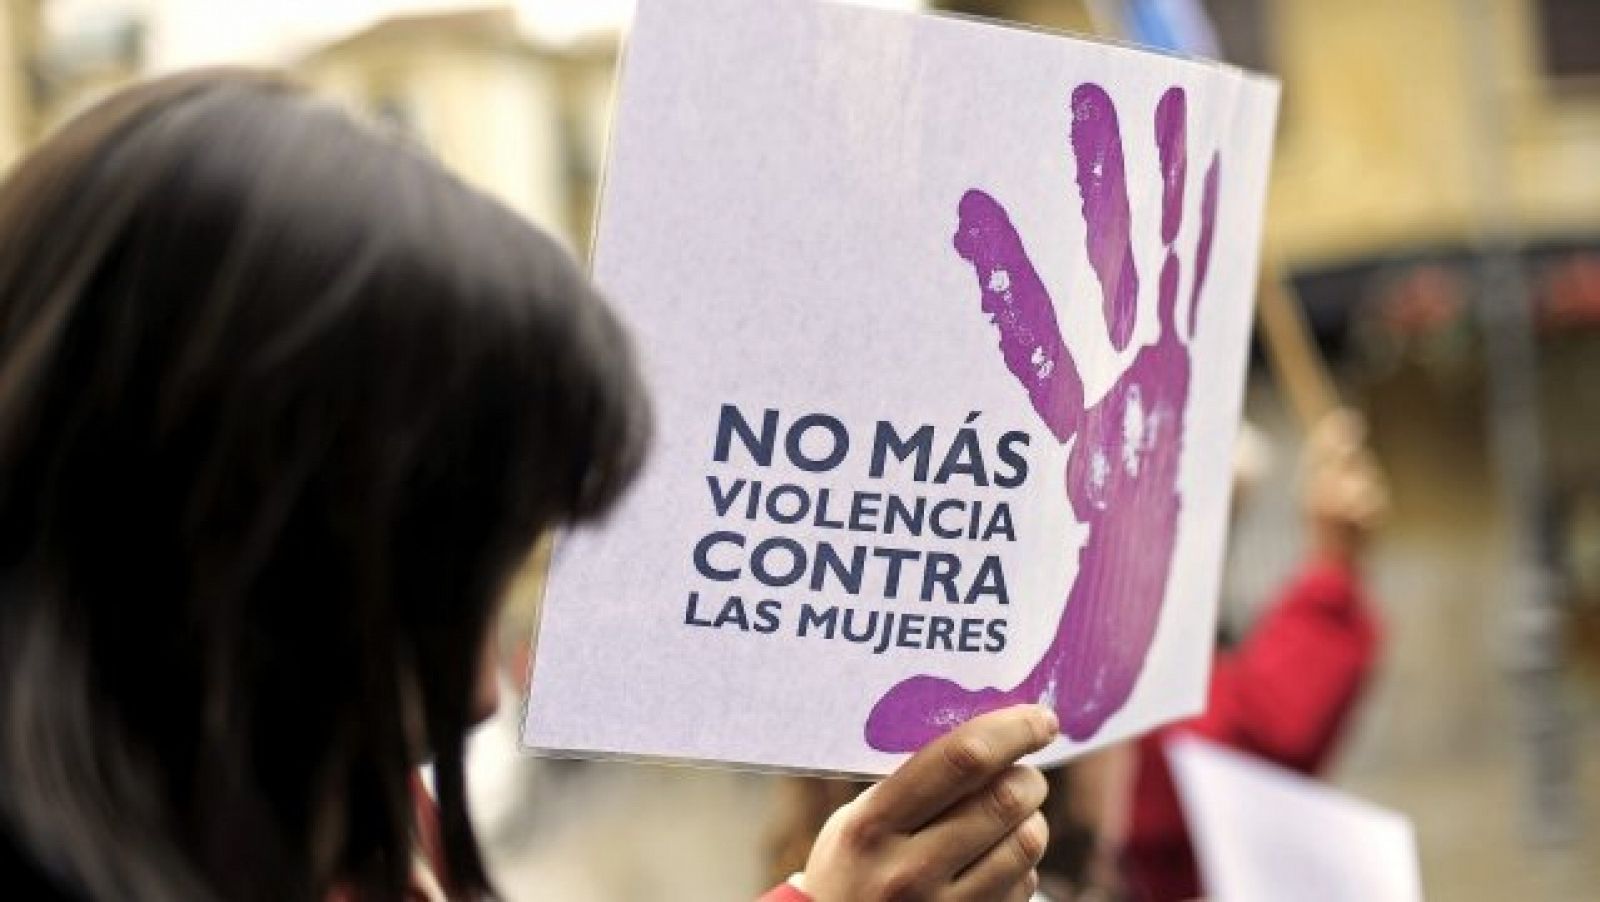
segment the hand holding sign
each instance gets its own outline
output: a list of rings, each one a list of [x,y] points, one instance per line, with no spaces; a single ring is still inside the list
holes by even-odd
[[[1038,882],[1033,869],[1045,850],[1049,833],[1039,809],[1046,796],[1046,779],[1035,769],[1014,764],[1019,757],[1044,748],[1056,735],[1057,725],[1053,712],[1020,706],[978,718],[922,750],[888,778],[836,812],[820,832],[806,869],[806,889],[817,902],[879,898],[949,902],[1029,899]]]

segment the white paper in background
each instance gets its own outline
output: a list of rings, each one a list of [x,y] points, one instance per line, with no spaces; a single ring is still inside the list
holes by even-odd
[[[597,235],[595,277],[630,321],[657,407],[658,437],[641,481],[605,525],[573,534],[557,550],[540,626],[524,741],[535,750],[728,762],[767,767],[883,774],[912,749],[979,711],[1026,700],[1055,704],[1068,735],[1039,757],[1050,762],[1197,710],[1205,694],[1277,93],[1276,84],[1232,69],[987,23],[802,0],[642,0],[626,50]]]
[[[1422,894],[1413,827],[1405,816],[1350,796],[1314,780],[1202,740],[1182,736],[1166,747],[1210,901],[1228,902],[1421,902]]]

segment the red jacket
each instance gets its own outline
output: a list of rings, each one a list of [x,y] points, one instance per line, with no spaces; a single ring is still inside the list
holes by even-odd
[[[1318,560],[1308,565],[1290,584],[1241,645],[1215,659],[1207,709],[1201,716],[1148,734],[1139,741],[1131,828],[1125,853],[1131,897],[1138,902],[1176,902],[1201,896],[1199,877],[1179,803],[1163,751],[1165,738],[1176,733],[1193,734],[1310,775],[1321,770],[1335,746],[1379,651],[1381,626],[1366,602],[1357,573],[1347,565]]]

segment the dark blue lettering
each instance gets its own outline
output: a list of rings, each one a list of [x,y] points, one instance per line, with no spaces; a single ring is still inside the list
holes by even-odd
[[[786,435],[786,452],[791,462],[801,470],[813,473],[828,471],[836,467],[845,457],[848,451],[849,435],[839,420],[827,414],[813,413],[800,418],[791,425]],[[813,427],[821,427],[831,438],[832,449],[820,457],[814,459],[805,453],[803,438]]]
[[[730,404],[723,404],[720,411],[713,458],[716,462],[728,462],[733,437],[737,436],[754,462],[763,467],[771,465],[777,434],[778,412],[774,409],[764,409],[760,437],[756,435],[737,406]]]
[[[745,539],[742,534],[729,531],[717,531],[706,535],[696,544],[693,557],[695,566],[700,574],[713,581],[731,581],[740,577],[740,570],[736,567],[730,570],[713,567],[709,559],[711,548],[717,544],[728,543],[740,548],[744,547]]]
[[[929,552],[923,574],[923,580],[920,598],[924,601],[931,601],[933,597],[933,589],[936,584],[943,588],[946,602],[958,602],[960,597],[955,585],[955,578],[960,572],[960,561],[957,555],[944,552]]]

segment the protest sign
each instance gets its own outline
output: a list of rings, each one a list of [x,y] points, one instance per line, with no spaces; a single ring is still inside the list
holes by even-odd
[[[976,713],[1021,701],[1055,705],[1065,736],[1037,759],[1048,763],[1199,709],[1208,671],[1277,94],[1275,83],[1226,67],[989,23],[804,0],[643,0],[626,48],[599,220],[594,277],[630,320],[656,407],[658,436],[639,484],[604,525],[568,536],[557,549],[539,628],[524,740],[534,750],[742,763],[767,768],[882,774],[911,750]]]
[[[1278,902],[1289,899],[1311,902],[1419,902],[1423,898],[1413,828],[1404,816],[1346,795],[1309,778],[1198,739],[1182,737],[1169,745],[1168,754],[1204,878],[1207,898],[1221,902]]]

